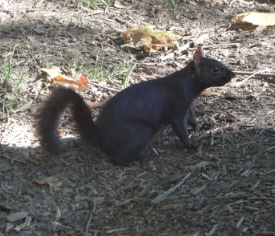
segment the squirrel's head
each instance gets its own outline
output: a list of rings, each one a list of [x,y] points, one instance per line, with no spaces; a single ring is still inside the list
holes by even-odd
[[[230,69],[220,62],[216,60],[207,58],[204,57],[204,53],[201,47],[199,45],[193,57],[194,67],[194,73],[193,78],[202,85],[206,88],[209,87],[218,86],[222,86],[229,82],[235,75]]]

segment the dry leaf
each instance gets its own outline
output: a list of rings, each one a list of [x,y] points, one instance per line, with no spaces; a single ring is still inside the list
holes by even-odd
[[[83,92],[87,91],[89,87],[88,83],[89,83],[87,79],[83,76],[80,76],[78,81],[73,80],[63,77],[65,76],[59,75],[52,80],[50,84],[53,85],[71,85],[69,86],[75,89],[75,90],[79,92]]]
[[[24,228],[27,224],[27,222],[25,222],[21,224],[16,226],[15,229],[17,231],[19,231]]]
[[[144,50],[157,50],[158,47],[162,47],[164,46],[170,48],[175,51],[179,49],[177,42],[177,39],[182,37],[182,36],[174,34],[170,32],[166,32],[154,30],[155,26],[151,25],[139,29],[133,28],[126,31],[122,33],[122,38],[123,36],[124,41],[130,41],[132,37],[132,39],[134,44],[134,46],[142,39],[144,40],[146,45],[145,44]]]
[[[260,26],[265,27],[269,27],[275,25],[275,13],[268,13],[250,12],[247,12],[239,14],[233,18],[229,24],[229,29],[233,30],[240,29],[246,31],[253,30]]]
[[[65,76],[61,74],[61,70],[59,68],[55,68],[47,69],[43,68],[38,70],[45,72],[51,77],[51,81],[50,84],[53,85],[68,85],[74,89],[79,92],[84,92],[88,90],[89,86],[88,84],[89,82],[84,76],[80,76],[78,81],[70,79]]]
[[[117,0],[115,0],[114,4],[114,8],[115,7],[120,9],[127,8],[125,5],[121,3]]]
[[[62,181],[61,183],[58,178],[53,176],[49,177],[47,177],[43,179],[39,180],[37,180],[35,181],[41,185],[49,184],[51,188],[52,187],[57,187],[62,185]]]

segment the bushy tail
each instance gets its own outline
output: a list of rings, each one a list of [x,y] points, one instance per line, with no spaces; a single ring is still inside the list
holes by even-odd
[[[48,152],[56,154],[60,152],[61,148],[61,143],[59,138],[56,133],[59,125],[61,115],[69,104],[72,111],[74,120],[75,120],[79,130],[82,139],[87,142],[91,144],[97,145],[99,141],[98,131],[92,118],[89,106],[85,102],[81,96],[73,90],[73,89],[61,86],[57,86],[59,87],[54,88],[51,94],[37,114],[36,117],[38,127],[37,128],[37,134],[40,139],[41,145],[46,148]]]

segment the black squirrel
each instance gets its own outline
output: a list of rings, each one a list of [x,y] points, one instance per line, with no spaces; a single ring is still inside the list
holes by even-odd
[[[182,143],[187,148],[192,148],[187,131],[187,124],[191,125],[194,129],[198,127],[193,108],[193,101],[204,89],[215,86],[222,86],[229,82],[235,75],[232,71],[220,62],[213,59],[205,58],[202,48],[199,46],[196,50],[192,61],[183,69],[165,77],[138,83],[127,88],[118,93],[107,102],[103,107],[95,122],[93,119],[90,108],[81,96],[72,89],[61,86],[55,88],[36,115],[37,123],[37,133],[40,139],[41,145],[47,149],[50,153],[58,154],[61,149],[60,139],[56,134],[61,116],[65,108],[69,105],[79,130],[82,139],[88,143],[101,148],[115,163],[122,164],[141,160],[144,156],[142,153],[155,133],[159,131],[162,126],[170,124]]]

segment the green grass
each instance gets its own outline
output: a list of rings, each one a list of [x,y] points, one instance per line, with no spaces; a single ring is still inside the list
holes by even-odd
[[[271,8],[274,4],[269,1],[271,0],[267,0],[267,4],[268,3]]]
[[[15,49],[21,44],[17,44],[12,48],[11,52],[10,52],[5,55],[4,54],[4,59],[0,65],[0,83],[2,84],[0,92],[1,108],[3,115],[5,114],[9,115],[13,108],[13,107],[17,102],[18,96],[16,93],[11,94],[8,87],[10,86],[13,90],[17,90],[21,87],[26,70],[26,67],[31,60],[27,61],[19,71],[14,68],[13,65],[13,57],[15,53]]]
[[[100,1],[98,0],[82,0],[83,4],[84,2],[89,9],[91,5],[93,6],[97,6],[98,5]]]
[[[182,5],[185,5],[187,2],[187,0],[171,0],[171,2],[174,9],[175,7],[175,9]]]
[[[106,80],[112,83],[116,83],[121,84],[125,87],[127,87],[128,83],[127,79],[130,72],[133,66],[135,66],[134,59],[133,57],[127,58],[126,58],[121,55],[119,58],[118,63],[115,65],[108,65],[104,59],[100,59],[97,57],[95,61],[90,61],[92,62],[85,63],[85,66],[88,66],[87,69],[88,74],[91,79]]]
[[[109,7],[114,5],[115,1],[116,0],[105,0]]]
[[[85,60],[80,52],[76,51],[70,51],[67,57],[55,58],[56,59],[51,58],[51,62],[47,61],[47,68],[54,66],[64,66],[68,73],[69,74],[75,74],[72,72],[76,72],[91,80],[104,80],[108,82],[117,84],[122,85],[126,88],[128,85],[128,76],[132,69],[135,65],[135,60],[134,56],[130,55],[126,57],[122,54],[118,56],[118,60],[114,62],[114,60],[109,61],[108,58],[101,58],[98,53],[94,60],[89,61]],[[48,86],[47,80],[45,85]]]
[[[98,0],[81,0],[89,9],[91,5],[92,6],[96,6],[95,7],[99,5],[103,5],[104,3],[102,1]],[[116,0],[105,0],[105,1],[109,7],[113,6],[115,1]]]

